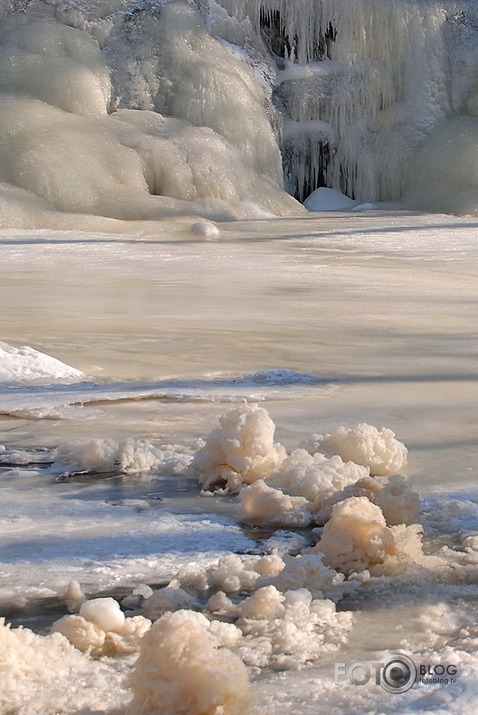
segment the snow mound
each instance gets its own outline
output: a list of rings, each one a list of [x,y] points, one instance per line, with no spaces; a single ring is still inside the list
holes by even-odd
[[[347,211],[358,205],[358,202],[351,199],[339,191],[334,189],[321,187],[311,193],[304,202],[304,206],[310,211]]]
[[[69,366],[53,357],[38,351],[28,346],[16,347],[0,341],[0,383],[12,384],[66,382],[82,381],[85,377],[81,371]]]

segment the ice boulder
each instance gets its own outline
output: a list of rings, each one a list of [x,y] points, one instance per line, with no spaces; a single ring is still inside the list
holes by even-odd
[[[220,488],[229,491],[239,488],[243,483],[250,484],[260,479],[264,479],[277,469],[286,456],[286,449],[281,445],[274,442],[275,425],[267,411],[255,404],[232,408],[219,419],[220,425],[210,433],[205,444],[195,455],[191,463],[191,471],[199,475],[199,481],[205,490]]]
[[[335,432],[316,436],[315,442],[311,443],[307,446],[309,451],[318,452],[334,455],[338,455],[345,461],[352,461],[357,464],[369,467],[371,476],[393,475],[406,467],[408,453],[405,445],[396,439],[395,434],[392,430],[384,427],[380,429],[365,423],[361,423],[353,428],[339,427]]]
[[[164,715],[241,715],[246,713],[251,691],[246,668],[240,658],[229,649],[241,636],[241,632],[232,624],[210,622],[203,614],[187,610],[180,610],[165,615],[155,622],[142,641],[140,654],[131,677],[133,698],[127,712],[131,715],[150,715],[155,712]]]

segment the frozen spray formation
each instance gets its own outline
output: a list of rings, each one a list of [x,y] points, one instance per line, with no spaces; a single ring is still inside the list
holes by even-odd
[[[191,470],[198,473],[200,481],[205,490],[215,487],[221,487],[227,490],[234,490],[244,483],[248,484],[267,477],[278,467],[286,456],[286,452],[282,445],[274,443],[275,426],[267,411],[257,405],[250,405],[230,410],[219,419],[220,426],[211,432],[204,447],[197,452],[191,464]]]
[[[326,186],[359,202],[396,202],[419,209],[475,214],[477,210],[478,184],[475,156],[478,143],[478,87],[476,82],[478,9],[471,0],[450,3],[409,0],[320,0],[311,4],[298,0],[157,0],[104,2],[97,0],[28,0],[19,3],[2,0],[0,39],[0,181],[2,226],[129,230],[117,220],[159,220],[180,215],[216,220],[301,214],[304,210],[289,194],[302,201],[318,187]]]
[[[24,677],[36,682],[44,661],[35,662],[34,651],[53,653],[52,668],[60,657],[80,671],[88,668],[98,676],[118,658],[128,659],[130,674],[119,693],[123,712],[191,715],[246,712],[254,697],[247,669],[295,670],[331,656],[348,641],[355,619],[352,611],[337,607],[343,599],[379,579],[408,578],[435,579],[437,571],[455,573],[472,559],[468,551],[460,556],[445,549],[437,556],[425,556],[422,546],[422,527],[418,523],[419,499],[402,475],[370,476],[371,468],[379,463],[382,474],[392,464],[405,466],[406,449],[388,428],[379,429],[363,423],[354,428],[341,427],[324,437],[314,435],[303,442],[313,453],[299,447],[288,455],[284,447],[274,441],[275,425],[265,408],[244,404],[225,412],[193,459],[191,468],[204,492],[235,495],[242,505],[243,519],[273,529],[284,524],[290,528],[321,525],[306,536],[280,531],[264,541],[256,553],[241,555],[232,553],[204,566],[193,562],[181,567],[166,586],[154,590],[142,584],[120,604],[111,597],[85,600],[78,583],[71,582],[65,595],[67,605],[73,612],[55,621],[48,637],[35,636],[31,631],[0,626],[0,638],[12,654],[8,669],[6,704],[16,703],[9,690],[19,671],[20,653]],[[118,443],[97,440],[96,449],[106,451],[105,464],[117,453]],[[354,453],[363,462],[345,461],[335,451],[345,455],[352,441]],[[98,455],[79,443],[78,452],[98,463]],[[434,643],[442,631],[423,625]],[[75,454],[75,444],[62,448],[66,454]],[[319,443],[327,446],[328,456],[317,451]]]
[[[129,711],[133,715],[160,712],[166,715],[203,715],[210,714],[239,715],[246,712],[250,694],[247,671],[242,661],[229,648],[240,636],[240,631],[233,625],[216,621],[210,622],[202,613],[180,610],[165,615],[156,622],[143,638],[140,655],[131,678],[131,684],[134,695]]]
[[[79,614],[66,615],[55,622],[52,627],[52,633],[61,633],[79,650],[87,654],[96,657],[103,655],[123,655],[139,651],[139,646],[141,638],[151,625],[151,621],[141,615],[125,618],[117,601],[112,598],[100,598],[83,602],[80,608]]]

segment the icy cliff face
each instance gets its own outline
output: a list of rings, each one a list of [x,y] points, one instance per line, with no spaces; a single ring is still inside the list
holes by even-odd
[[[473,163],[460,161],[474,152],[478,133],[478,41],[478,7],[470,0],[449,3],[418,0],[207,0],[1,0],[0,5],[0,170],[1,225],[34,227],[75,225],[71,213],[125,220],[154,220],[186,214],[218,219],[297,215],[303,210],[282,188],[302,201],[318,186],[339,190],[358,202],[399,202],[411,208],[472,214],[478,211],[478,180]],[[446,177],[436,157],[444,154]]]
[[[281,114],[283,124],[282,147],[287,189],[302,199],[319,185],[335,188],[360,201],[397,201],[410,188],[409,165],[417,149],[434,129],[456,114],[476,114],[476,77],[478,18],[476,2],[430,2],[426,0],[321,0],[312,3],[301,0],[223,0],[220,4],[246,28],[250,23],[262,40],[277,68],[274,80],[274,101]],[[210,26],[224,35],[229,27],[222,17]],[[219,17],[218,2],[205,3]]]

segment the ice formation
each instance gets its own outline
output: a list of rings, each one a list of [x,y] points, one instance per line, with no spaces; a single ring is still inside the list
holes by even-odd
[[[244,635],[238,647],[238,652],[247,664],[262,667],[272,667],[276,669],[299,669],[307,663],[335,650],[346,641],[351,625],[353,615],[349,612],[336,613],[335,604],[325,599],[313,599],[309,589],[295,589],[281,593],[275,586],[271,585],[259,589],[239,605],[237,611],[238,619],[236,623]]]
[[[0,341],[0,383],[13,384],[55,382],[76,382],[84,379],[84,374],[80,371],[67,365],[55,358],[27,346],[15,347]]]
[[[407,450],[404,444],[397,440],[393,431],[387,428],[380,429],[365,423],[361,423],[353,428],[339,427],[335,432],[316,436],[306,446],[309,451],[316,452],[322,452],[332,455],[339,455],[342,459],[351,461],[357,464],[369,467],[371,476],[389,475],[397,473],[406,467],[407,457]]]
[[[325,0],[307,5],[298,0],[190,0],[149,0],[143,3],[62,0],[2,2],[2,30],[0,34],[0,87],[1,225],[8,227],[43,227],[122,231],[121,221],[165,219],[182,215],[217,220],[299,214],[305,211],[281,186],[302,200],[325,188],[354,202],[400,202],[429,210],[475,213],[477,184],[472,156],[476,138],[477,93],[475,84],[477,8],[465,1],[463,9],[444,3],[418,3],[401,0]],[[337,204],[316,195],[320,208],[338,208]]]
[[[139,615],[126,618],[117,601],[109,597],[86,600],[81,606],[79,614],[66,615],[54,622],[51,628],[51,633],[59,633],[66,637],[71,644],[81,651],[94,657],[105,655],[122,655],[139,651],[141,639],[151,626],[151,621],[143,616]]]
[[[53,455],[55,469],[68,473],[89,472],[112,472],[116,471],[126,474],[134,474],[148,471],[157,467],[163,459],[163,453],[146,440],[136,440],[132,438],[126,438],[118,442],[110,438],[103,439],[95,438],[88,440],[75,440],[63,443],[54,450]]]
[[[122,676],[104,664],[87,658],[60,633],[54,633],[48,636],[37,635],[27,628],[11,628],[0,618],[0,665],[2,676],[0,691],[0,713],[24,713],[71,712],[101,708],[114,708],[120,706],[128,698],[121,682]],[[95,688],[85,687],[85,683],[95,683]]]
[[[196,235],[211,239],[220,236],[220,230],[217,225],[212,222],[208,221],[201,221],[193,224],[191,228],[192,233]]]
[[[359,203],[351,199],[335,189],[321,187],[311,193],[304,202],[304,206],[310,211],[348,211],[357,206]]]
[[[211,432],[205,444],[196,454],[191,463],[191,471],[199,475],[199,480],[205,490],[218,487],[225,491],[240,489],[240,498],[244,519],[253,524],[304,527],[312,523],[323,524],[329,519],[335,504],[351,497],[364,497],[381,508],[388,526],[417,523],[420,497],[410,489],[405,477],[394,473],[406,465],[407,449],[395,436],[392,430],[385,428],[380,429],[363,423],[352,429],[340,427],[332,434],[316,435],[302,443],[305,448],[296,449],[289,456],[281,445],[274,443],[275,426],[266,410],[255,405],[245,405],[230,410],[220,418],[220,426]],[[388,480],[377,481],[372,475],[391,475]]]
[[[383,514],[380,508],[365,497],[351,497],[334,505],[330,520],[325,524],[321,538],[314,549],[319,552],[325,554],[325,562],[333,568],[348,575],[367,569],[373,575],[381,575],[393,573],[403,569],[406,565],[422,559],[423,555],[421,540],[422,528],[417,524],[408,526],[404,525],[387,527]]]
[[[212,431],[208,437],[205,445],[196,453],[191,464],[191,470],[197,473],[204,490],[220,488],[230,491],[239,488],[243,483],[248,484],[267,477],[277,468],[286,456],[285,448],[274,442],[275,426],[267,411],[257,405],[246,405],[229,410],[219,420],[220,426]]]
[[[314,503],[316,510],[320,509],[324,498],[337,491],[369,475],[369,470],[349,457],[350,461],[344,462],[338,454],[329,458],[319,452],[310,455],[305,449],[300,448],[293,451],[284,461],[279,468],[268,480],[269,485],[282,489],[289,494],[305,497],[309,501]]]
[[[126,712],[194,715],[245,712],[252,696],[246,668],[299,669],[328,656],[347,643],[354,620],[353,612],[336,608],[343,598],[379,577],[388,577],[418,565],[422,570],[459,567],[459,560],[425,556],[422,549],[422,527],[417,523],[420,501],[401,474],[377,478],[369,474],[371,469],[382,474],[392,465],[403,465],[407,452],[390,431],[362,424],[354,430],[341,429],[307,443],[313,454],[300,447],[287,456],[285,449],[274,442],[275,426],[265,408],[244,404],[226,412],[193,459],[193,469],[203,487],[226,486],[223,491],[236,490],[245,519],[269,528],[281,525],[303,529],[319,522],[324,526],[301,536],[279,531],[258,548],[259,554],[229,554],[208,565],[190,563],[180,568],[168,585],[154,590],[143,586],[121,603],[126,613],[112,597],[85,600],[78,583],[72,582],[66,591],[69,604],[80,612],[64,616],[53,624],[51,638],[60,634],[88,658],[139,656],[129,680],[133,695]],[[100,440],[96,445],[105,465],[114,465],[119,444]],[[360,463],[315,451],[318,445],[343,454],[349,449]],[[75,454],[71,446],[61,451]]]
[[[251,63],[237,56],[209,33],[199,10],[186,1],[152,3],[141,10],[132,3],[103,4],[92,2],[78,8],[74,3],[55,2],[43,5],[35,0],[4,16],[0,41],[2,109],[0,115],[2,226],[92,227],[121,230],[119,223],[91,219],[91,215],[123,220],[155,220],[183,214],[225,219],[303,212],[303,208],[282,190],[281,159],[276,133],[270,119],[271,87],[257,81]]]
[[[188,608],[201,609],[216,623],[216,619],[232,621],[237,627],[231,649],[249,666],[283,669],[296,669],[332,651],[345,642],[352,624],[352,614],[348,612],[337,612],[334,602],[325,596],[340,597],[344,591],[344,576],[325,564],[323,554],[310,554],[295,557],[231,555],[206,568],[191,565],[180,570],[169,586],[155,591],[143,604],[142,612],[154,619],[168,612],[191,613],[180,609]]]
[[[235,644],[241,633],[234,625],[216,621],[212,623],[202,614],[186,610],[165,614],[155,623],[142,640],[140,654],[131,677],[131,685],[134,696],[128,711],[133,715],[146,715],[157,712],[168,715],[242,715],[247,709],[251,694],[246,668],[238,656],[231,652],[230,646]]]
[[[279,489],[270,486],[262,480],[240,490],[240,498],[245,517],[249,521],[256,524],[265,524],[285,526],[308,526],[313,519],[309,508],[310,504],[306,498],[299,496],[290,496]]]

